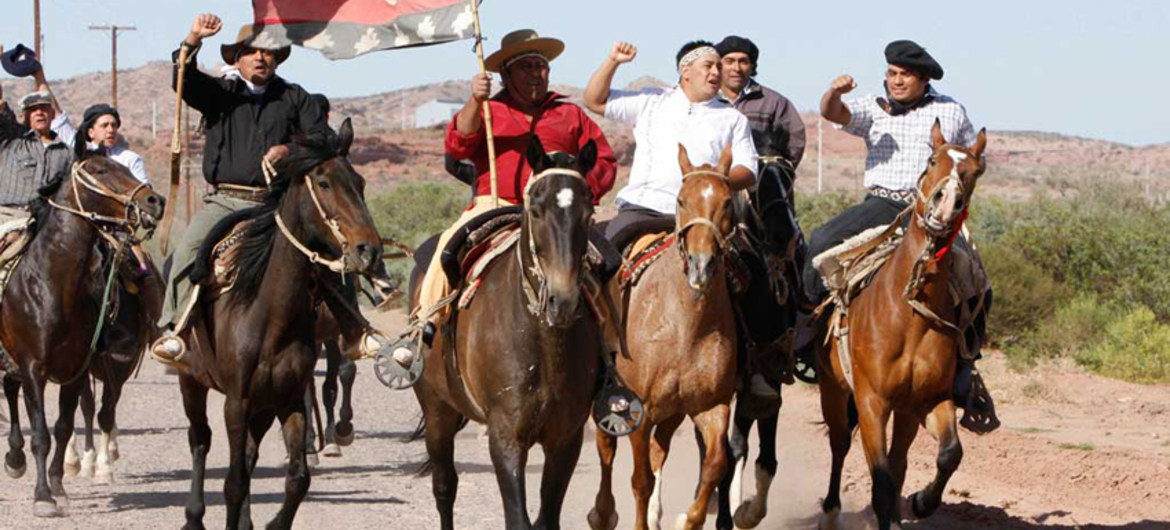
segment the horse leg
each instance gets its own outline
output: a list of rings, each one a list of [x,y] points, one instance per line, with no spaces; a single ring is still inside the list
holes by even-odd
[[[673,437],[685,416],[680,415],[668,419],[656,427],[650,440],[649,455],[649,466],[653,476],[654,484],[647,509],[649,528],[659,529],[663,510],[661,501],[663,482],[662,475],[665,462],[669,454],[670,446]]]
[[[357,366],[355,362],[347,356],[341,354],[339,349],[337,355],[340,360],[339,375],[342,391],[342,399],[339,414],[339,420],[335,431],[338,445],[349,446],[354,440],[352,397],[352,393],[356,378]]]
[[[68,385],[59,389],[59,414],[54,429],[54,434],[57,446],[48,472],[51,492],[63,516],[68,506],[68,496],[63,486],[65,451],[73,435],[76,412],[81,391],[89,382],[82,378]]]
[[[505,528],[509,530],[527,530],[531,528],[526,506],[525,468],[527,464],[528,448],[511,432],[503,432],[499,425],[512,423],[512,418],[489,418],[488,426],[489,438],[489,452],[494,468],[504,507],[505,521]]]
[[[454,439],[460,427],[461,417],[455,409],[444,403],[432,392],[423,383],[415,387],[419,403],[424,412],[425,439],[431,473],[433,494],[440,517],[442,530],[454,530],[453,510],[458,488],[458,478],[454,461]]]
[[[822,515],[818,525],[821,530],[834,530],[840,527],[840,517],[841,507],[840,494],[843,465],[851,446],[853,431],[849,416],[849,408],[850,396],[834,381],[830,372],[825,371],[820,379],[820,397],[822,412],[828,430],[831,452],[831,473],[828,490],[822,505]]]
[[[116,452],[116,412],[117,404],[120,398],[121,389],[119,382],[107,382],[103,384],[102,401],[102,406],[98,416],[98,424],[101,431],[100,443],[98,447],[94,472],[94,482],[100,484],[111,484],[114,480],[114,465],[117,459]]]
[[[189,497],[185,510],[186,522],[183,530],[200,530],[204,528],[202,521],[206,507],[204,500],[204,485],[206,458],[211,442],[212,432],[209,426],[206,413],[206,406],[208,390],[189,376],[180,375],[180,385],[185,412],[189,422],[188,440],[192,458],[192,476]]]
[[[80,398],[80,406],[85,427],[85,449],[84,456],[78,454],[76,447],[77,443],[75,435],[71,437],[66,447],[64,472],[66,477],[75,477],[79,476],[88,477],[93,477],[93,467],[96,457],[93,444],[93,437],[92,433],[95,405],[93,386],[87,382],[82,390]]]
[[[948,480],[961,463],[963,452],[955,421],[955,408],[952,400],[940,402],[927,417],[925,423],[927,431],[935,438],[939,445],[936,476],[924,489],[910,496],[909,503],[913,516],[920,519],[930,516],[939,506]]]
[[[675,526],[678,530],[690,530],[702,527],[706,519],[708,505],[712,493],[725,474],[727,467],[726,445],[724,441],[727,435],[730,412],[730,404],[721,404],[691,417],[703,435],[706,447],[698,495],[686,514],[680,515]]]
[[[655,482],[650,463],[650,435],[655,426],[645,422],[638,429],[628,435],[633,457],[633,472],[631,480],[635,503],[635,530],[643,530],[648,528],[648,510]]]
[[[337,442],[334,408],[337,400],[338,384],[338,370],[340,363],[340,352],[335,341],[326,339],[322,343],[326,353],[326,372],[324,381],[322,385],[322,394],[326,417],[324,439],[326,443],[322,454],[327,457],[337,457],[342,456],[342,452]]]
[[[887,456],[886,426],[889,422],[891,410],[883,398],[874,394],[865,384],[864,379],[857,378],[858,383],[856,397],[858,408],[859,424],[863,448],[870,470],[872,482],[871,504],[877,518],[879,530],[888,530],[897,524],[892,521],[897,501],[897,495]]]
[[[776,437],[777,433],[779,409],[775,413],[757,421],[757,431],[759,442],[759,454],[756,461],[755,472],[755,496],[749,498],[737,507],[734,518],[736,527],[746,529],[755,528],[767,514],[767,501],[771,485],[776,474],[778,465],[776,454]],[[739,467],[737,474],[742,472],[743,466]],[[743,452],[746,459],[746,445]]]
[[[535,527],[542,530],[558,530],[561,526],[560,521],[563,502],[580,454],[583,441],[583,433],[579,430],[575,435],[557,445],[544,447],[545,461],[542,473],[541,496],[541,505]]]
[[[899,522],[912,514],[903,509],[901,498],[908,461],[907,456],[913,442],[917,434],[919,423],[919,419],[911,415],[895,411],[893,420],[894,424],[888,459],[895,490],[896,498],[899,502],[895,504],[894,521]]]
[[[742,480],[748,454],[748,437],[754,420],[742,411],[738,405],[733,414],[731,429],[727,444],[728,459],[731,464],[717,488],[718,494],[718,508],[716,526],[717,530],[730,530],[734,526],[731,506],[740,506],[742,499]],[[696,427],[695,431],[700,453],[700,470],[701,470],[706,448],[700,431]]]
[[[50,439],[44,409],[44,387],[47,382],[36,375],[33,367],[27,367],[24,376],[24,393],[26,409],[33,429],[31,446],[37,469],[37,477],[34,496],[34,515],[38,517],[55,517],[62,514],[52,496],[47,478],[46,462],[50,448]]]
[[[246,480],[249,486],[248,493],[244,498],[240,510],[240,528],[248,530],[252,528],[250,509],[251,505],[250,482],[258,462],[259,452],[259,447],[264,436],[268,432],[276,418],[275,413],[268,412],[257,415],[249,415],[248,420],[245,447],[245,462],[244,466]]]
[[[8,439],[9,449],[5,456],[5,471],[8,476],[15,479],[22,477],[26,470],[26,460],[23,452],[24,442],[19,419],[19,393],[21,384],[20,375],[13,373],[8,373],[3,376],[3,388],[9,408],[10,428]]]
[[[614,530],[618,522],[618,515],[615,509],[615,501],[612,490],[613,461],[616,454],[617,438],[607,434],[599,428],[595,428],[596,445],[599,457],[601,478],[598,492],[595,498],[595,503],[587,517],[588,524],[592,530]]]
[[[306,441],[305,431],[309,430],[307,425],[309,417],[303,409],[292,407],[281,415],[282,432],[290,458],[286,473],[285,490],[285,497],[278,513],[266,528],[271,529],[289,529],[300,505],[303,501],[309,489],[311,480],[309,467],[307,463],[306,449],[302,444]],[[258,436],[255,443],[259,443]]]
[[[304,397],[303,412],[305,420],[304,439],[301,445],[302,449],[306,454],[306,465],[312,468],[320,464],[317,452],[316,436],[318,436],[312,422],[313,416],[314,406],[316,399],[316,387],[314,379],[310,377],[305,389]],[[324,436],[324,432],[318,435]]]
[[[227,396],[224,406],[224,414],[229,446],[229,468],[224,483],[224,496],[227,508],[226,527],[230,529],[243,528],[251,528],[251,521],[246,518],[244,511],[250,488],[248,473],[248,456],[247,452],[249,415],[246,400],[233,396]]]

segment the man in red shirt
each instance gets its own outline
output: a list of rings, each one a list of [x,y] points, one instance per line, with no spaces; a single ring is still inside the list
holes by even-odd
[[[548,152],[564,152],[575,156],[592,139],[598,148],[597,164],[586,176],[595,204],[613,187],[616,174],[616,158],[601,129],[576,105],[564,101],[566,96],[549,91],[549,63],[563,51],[564,43],[560,40],[540,37],[534,30],[526,29],[511,32],[502,39],[501,48],[485,60],[486,70],[500,74],[505,88],[489,99],[491,88],[491,74],[480,74],[472,79],[472,96],[448,126],[445,141],[445,152],[456,160],[471,160],[476,168],[475,197],[472,203],[451,228],[441,234],[437,248],[420,286],[419,315],[426,315],[437,302],[449,293],[450,287],[442,270],[439,257],[449,238],[468,221],[495,207],[492,198],[486,132],[483,126],[482,103],[490,100],[496,157],[499,206],[517,205],[522,202],[524,188],[531,173],[524,154],[534,133]],[[438,323],[448,312],[443,309],[431,317],[431,322]]]

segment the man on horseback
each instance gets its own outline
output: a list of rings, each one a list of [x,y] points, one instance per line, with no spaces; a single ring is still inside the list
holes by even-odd
[[[722,151],[730,145],[733,164],[728,176],[732,190],[747,189],[756,183],[758,156],[751,138],[748,120],[742,114],[716,98],[720,88],[720,57],[715,47],[707,41],[693,41],[683,46],[675,57],[680,79],[675,87],[665,90],[652,88],[637,92],[611,91],[610,86],[618,67],[635,59],[638,48],[626,42],[616,43],[607,58],[593,75],[583,97],[587,108],[610,119],[635,126],[636,147],[629,183],[618,195],[619,213],[606,227],[606,237],[611,240],[625,228],[641,220],[673,216],[683,177],[678,163],[679,144],[684,145],[695,166],[706,164],[717,166]]]
[[[597,145],[597,163],[585,177],[593,193],[592,201],[595,205],[612,187],[616,174],[616,158],[601,129],[577,106],[564,101],[566,96],[548,90],[550,62],[562,53],[565,44],[557,39],[539,36],[533,29],[522,29],[510,33],[502,39],[501,48],[485,60],[486,70],[501,74],[504,89],[491,97],[491,74],[479,74],[471,80],[471,97],[450,123],[446,131],[445,149],[449,161],[469,160],[473,162],[476,176],[474,180],[475,196],[472,203],[449,229],[442,233],[421,284],[417,317],[424,322],[423,339],[427,342],[448,311],[438,303],[448,296],[451,288],[442,269],[440,256],[448,240],[470,220],[497,207],[492,196],[487,139],[482,112],[483,102],[489,102],[492,117],[498,179],[499,206],[520,205],[532,170],[524,156],[532,135],[536,135],[547,150],[565,152],[576,156],[579,150],[592,140]],[[407,342],[399,344],[413,351],[413,345]]]
[[[952,98],[936,91],[930,81],[943,79],[943,69],[925,49],[911,40],[892,41],[885,49],[887,68],[885,80],[885,97],[866,96],[843,102],[842,97],[857,86],[851,76],[844,75],[835,79],[821,101],[821,114],[847,133],[865,138],[867,148],[865,183],[868,193],[863,202],[848,209],[812,232],[808,255],[810,262],[804,267],[804,287],[806,296],[814,306],[819,306],[829,294],[819,272],[811,263],[811,259],[868,229],[893,222],[898,215],[916,200],[918,180],[932,155],[931,128],[937,120],[946,139],[955,145],[970,146],[975,142],[976,135],[963,106]],[[975,396],[981,385],[972,384],[973,359],[978,357],[977,349],[972,349],[972,362],[959,362],[954,389],[956,405],[960,407],[976,406],[967,414],[994,415],[994,407],[985,391]],[[970,247],[962,236],[954,242],[961,253],[970,254]],[[976,340],[973,345],[977,348],[981,340]]]
[[[776,304],[790,310],[801,302],[799,266],[803,261],[805,252],[803,235],[796,221],[793,191],[795,171],[803,156],[805,147],[805,126],[796,107],[788,98],[756,81],[759,61],[759,49],[750,39],[732,35],[715,45],[721,57],[722,86],[718,98],[743,113],[748,119],[754,144],[760,157],[758,180],[769,184],[764,186],[757,185],[751,192],[752,205],[757,223],[748,223],[756,232],[761,248],[747,249],[750,254],[760,256],[765,263],[758,268],[767,271],[767,281],[759,284],[770,286]],[[751,366],[768,367],[758,371],[764,381],[752,375],[752,391],[762,397],[777,398],[790,351],[784,351],[784,359],[757,359]],[[783,336],[787,329],[751,330],[774,341]],[[782,325],[769,321],[768,328],[789,328],[791,317]],[[755,310],[747,300],[740,300],[744,313]]]
[[[82,141],[86,142],[87,149],[92,150],[103,149],[108,157],[129,169],[131,173],[140,181],[149,184],[149,180],[142,157],[125,146],[124,139],[119,136],[122,121],[119,112],[108,104],[98,103],[85,109],[80,129]],[[65,142],[71,145],[75,142],[78,129],[74,128],[67,114],[62,113],[63,122],[57,131]]]
[[[152,346],[152,354],[163,363],[182,363],[186,349],[174,326],[190,304],[191,285],[187,275],[206,236],[216,223],[233,212],[261,205],[267,196],[267,180],[262,165],[275,163],[289,153],[288,144],[297,133],[312,138],[324,138],[324,124],[319,106],[304,89],[277,76],[275,71],[290,55],[290,47],[271,48],[257,38],[256,29],[249,24],[241,28],[236,42],[221,46],[221,58],[239,70],[239,76],[214,78],[198,70],[196,57],[204,39],[216,35],[222,27],[221,19],[211,13],[197,16],[182,46],[189,50],[185,71],[183,99],[202,114],[207,123],[203,167],[204,177],[213,189],[204,199],[204,207],[193,216],[175,251],[159,326],[170,330]],[[174,54],[176,84],[179,70],[177,50]]]

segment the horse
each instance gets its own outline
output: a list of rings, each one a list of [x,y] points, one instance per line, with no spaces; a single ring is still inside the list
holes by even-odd
[[[794,169],[784,160],[761,164],[759,185],[750,193],[751,200],[737,217],[744,220],[749,248],[739,254],[751,280],[736,301],[740,324],[739,344],[740,360],[750,368],[740,370],[740,386],[737,392],[728,442],[728,454],[731,465],[718,487],[718,512],[716,529],[755,528],[767,514],[767,499],[771,484],[777,473],[776,438],[782,398],[778,388],[773,396],[752,391],[760,372],[767,371],[775,378],[793,369],[789,363],[801,290],[799,286],[800,272],[796,265],[803,261],[801,236],[792,208],[790,196]],[[757,428],[758,450],[754,473],[755,495],[744,495],[744,479],[749,448],[749,435],[754,424]],[[758,146],[761,152],[775,152],[768,146]],[[770,143],[772,135],[761,135]],[[696,438],[702,443],[702,436],[696,431]]]
[[[134,178],[126,168],[99,153],[79,152],[69,175],[45,186],[31,204],[34,221],[29,229],[31,240],[25,253],[12,272],[0,310],[0,341],[15,363],[19,378],[6,378],[5,387],[11,414],[10,449],[5,458],[5,469],[11,477],[21,477],[26,467],[19,424],[16,391],[23,386],[26,409],[32,426],[32,450],[37,469],[33,514],[39,517],[63,516],[68,497],[62,483],[66,445],[73,433],[75,413],[82,390],[89,383],[84,377],[107,360],[111,350],[103,347],[103,329],[110,307],[117,304],[111,297],[120,261],[127,258],[128,247],[137,243],[134,233],[140,228],[152,229],[163,212],[165,201],[145,184]],[[54,430],[57,445],[50,468],[45,469],[51,443],[45,413],[45,388],[48,381],[60,384],[59,414]]]
[[[320,434],[323,438],[324,445],[321,454],[327,457],[342,457],[341,447],[352,445],[354,438],[352,397],[352,389],[356,379],[357,367],[353,359],[346,352],[358,345],[345,343],[339,324],[325,305],[319,305],[318,311],[316,335],[318,340],[318,351],[323,352],[326,360],[326,373],[321,389],[325,413],[325,421]],[[309,390],[314,394],[310,399],[310,407],[316,402],[315,383]],[[341,403],[340,410],[336,407],[339,395],[339,383]],[[352,301],[356,306],[356,297]]]
[[[250,527],[250,484],[261,440],[276,419],[280,419],[289,460],[282,506],[268,527],[289,529],[311,483],[305,455],[306,421],[305,397],[317,358],[315,331],[316,301],[324,299],[349,335],[363,328],[359,313],[334,295],[341,273],[383,274],[381,263],[382,245],[364,201],[364,180],[346,159],[354,136],[349,119],[340,128],[336,142],[298,139],[275,169],[264,204],[229,215],[212,229],[191,271],[191,281],[200,288],[212,286],[211,272],[213,248],[241,222],[250,222],[240,238],[236,280],[230,291],[218,297],[194,296],[191,325],[181,328],[193,358],[179,376],[185,412],[189,422],[188,437],[192,460],[192,484],[185,512],[187,528],[203,528],[205,466],[211,439],[206,410],[209,389],[225,394],[224,419],[227,429],[230,463],[224,486],[228,528]]]
[[[144,253],[136,250],[137,263],[123,268],[118,288],[120,304],[115,319],[111,324],[103,354],[90,369],[94,380],[102,382],[101,409],[97,416],[101,435],[99,445],[94,443],[95,385],[85,385],[79,402],[85,426],[83,452],[79,454],[76,448],[76,435],[66,444],[65,477],[91,477],[96,484],[108,484],[114,481],[115,463],[120,457],[117,439],[116,409],[125,383],[136,371],[142,361],[145,350],[162,332],[156,324],[161,312],[165,282],[150,258]]]
[[[581,450],[584,430],[595,388],[602,345],[601,334],[582,293],[590,229],[594,210],[592,192],[584,177],[596,163],[597,149],[592,140],[581,148],[576,159],[564,153],[546,154],[538,138],[534,135],[525,155],[532,172],[526,190],[519,237],[514,252],[507,252],[484,272],[479,290],[466,308],[454,313],[441,332],[435,335],[423,374],[413,388],[423,413],[418,434],[425,437],[434,494],[443,530],[453,530],[453,510],[458,480],[453,459],[455,434],[470,420],[486,424],[491,458],[503,500],[506,529],[533,529],[526,508],[525,469],[529,449],[539,442],[546,456],[541,485],[541,505],[536,528],[559,529],[562,503]],[[412,277],[412,306],[418,306],[419,279],[428,261],[418,253]]]
[[[730,150],[724,150],[718,166],[693,167],[684,147],[680,146],[679,162],[683,177],[672,244],[679,252],[662,252],[659,258],[648,266],[629,291],[623,318],[628,355],[619,356],[615,365],[622,381],[643,400],[644,420],[629,436],[634,459],[633,488],[636,501],[636,528],[657,528],[661,515],[661,473],[674,433],[687,415],[701,433],[705,447],[699,487],[693,504],[677,521],[677,528],[700,528],[705,521],[708,503],[727,466],[725,440],[737,376],[736,327],[724,260],[733,227],[732,193],[726,177],[731,165]],[[591,528],[612,530],[618,523],[612,491],[612,467],[617,439],[597,429],[596,436],[601,465],[601,484],[588,519]],[[608,285],[615,300],[622,293],[616,280]]]
[[[946,142],[937,119],[930,134],[934,152],[917,185],[917,199],[895,224],[910,216],[903,238],[884,265],[874,275],[869,285],[854,297],[839,325],[847,331],[852,382],[842,362],[840,344],[836,339],[818,352],[820,394],[823,416],[828,427],[832,458],[830,485],[822,505],[821,528],[837,528],[841,505],[839,496],[842,468],[856,427],[860,427],[862,443],[872,479],[872,505],[881,530],[897,527],[903,517],[926,518],[938,508],[947,482],[959,466],[963,452],[957,430],[952,389],[958,359],[955,352],[962,335],[951,329],[955,314],[948,286],[952,253],[948,252],[966,216],[978,178],[985,170],[986,132],[981,129],[971,149]],[[908,453],[920,424],[938,441],[937,472],[932,482],[906,500],[899,502],[906,470]],[[892,440],[887,449],[886,431],[892,414],[893,424]]]

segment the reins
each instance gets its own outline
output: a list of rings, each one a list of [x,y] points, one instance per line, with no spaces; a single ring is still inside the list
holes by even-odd
[[[527,242],[528,256],[531,264],[526,272],[524,256],[521,247],[526,245],[516,245],[516,255],[520,265],[521,286],[527,300],[526,307],[531,314],[538,317],[544,314],[547,309],[549,294],[548,283],[542,267],[536,254],[534,236],[531,228],[532,220],[529,205],[529,193],[532,186],[538,181],[549,175],[565,175],[585,181],[584,175],[575,170],[564,168],[549,168],[531,176],[527,182],[524,191],[524,229],[527,234]]]
[[[695,216],[681,226],[676,226],[674,233],[682,259],[685,272],[687,266],[685,238],[690,229],[698,225],[705,226],[711,229],[716,240],[719,252],[722,253],[728,249],[728,241],[738,229],[737,225],[733,227],[731,235],[724,237],[719,226],[706,216]],[[727,184],[728,178],[725,174],[712,170],[694,170],[684,175],[682,179],[684,184],[689,178],[696,176],[715,176]]]
[[[283,220],[278,210],[274,215],[276,223],[281,232],[297,250],[307,257],[312,263],[324,266],[334,272],[341,274],[344,282],[345,275],[353,271],[345,257],[345,253],[348,247],[348,242],[336,219],[329,216],[324,209],[316,193],[310,176],[306,174],[304,179],[313,203],[320,217],[330,229],[331,233],[341,246],[340,258],[334,259],[328,259],[304,245],[289,229]],[[262,169],[267,184],[271,186],[272,178],[276,176],[276,171],[272,163],[265,159],[262,163]]]

